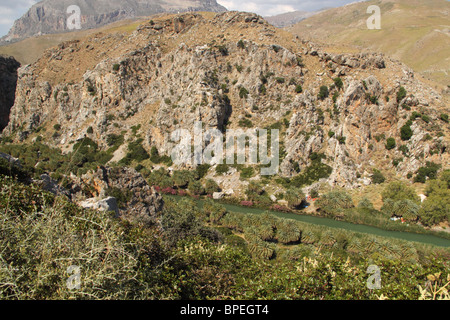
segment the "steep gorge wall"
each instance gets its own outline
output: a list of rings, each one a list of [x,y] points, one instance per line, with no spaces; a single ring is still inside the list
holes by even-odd
[[[332,55],[315,48],[312,44],[292,39],[287,42],[285,35],[256,15],[228,12],[209,20],[195,14],[186,14],[145,24],[129,37],[113,34],[99,34],[83,42],[74,41],[48,51],[37,63],[20,69],[16,102],[11,113],[11,121],[4,133],[26,142],[38,134],[48,134],[44,140],[69,152],[72,142],[87,135],[105,148],[107,135],[125,133],[125,140],[134,138],[132,131],[139,125],[145,148],[157,147],[159,153],[169,155],[175,143],[170,141],[170,134],[177,129],[193,130],[194,121],[202,121],[206,128],[238,128],[244,119],[250,119],[253,127],[265,128],[277,123],[288,123],[281,140],[285,153],[281,165],[281,175],[288,177],[295,175],[295,162],[302,170],[309,165],[311,153],[324,153],[324,161],[334,169],[328,180],[329,184],[354,187],[370,183],[370,176],[374,168],[389,170],[402,177],[430,161],[448,165],[448,128],[439,121],[440,111],[448,109],[438,95],[415,79],[412,72],[402,65],[376,53],[357,55]],[[409,141],[401,141],[400,129],[408,120],[413,110],[425,114],[431,119],[428,123],[419,119],[412,124],[413,136]],[[394,137],[399,145],[404,144],[409,152],[385,149],[387,137]],[[319,88],[323,85],[330,87],[330,97],[318,99]],[[397,103],[396,96],[400,86],[404,86],[409,94]],[[75,72],[79,62],[92,59],[92,66]],[[340,76],[343,81],[342,90],[333,89],[333,78]],[[50,131],[54,124],[62,125],[59,134],[53,138]],[[398,166],[393,166],[392,160],[402,158]],[[302,86],[302,92],[295,92],[298,85]],[[47,127],[47,133],[40,131],[42,127]],[[87,133],[90,126],[93,133]]]

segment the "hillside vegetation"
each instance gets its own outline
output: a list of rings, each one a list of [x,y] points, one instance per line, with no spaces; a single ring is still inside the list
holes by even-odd
[[[188,199],[176,203],[167,202],[158,224],[148,226],[133,224],[115,217],[109,212],[98,212],[79,208],[62,197],[43,191],[37,185],[20,183],[7,176],[0,176],[0,242],[2,249],[0,256],[0,298],[5,299],[258,299],[427,299],[449,298],[445,290],[449,280],[448,252],[429,248],[416,248],[407,244],[393,244],[370,238],[351,236],[354,240],[349,241],[348,234],[296,223],[268,215],[260,218],[229,213],[212,203],[200,209]],[[380,290],[368,290],[368,265],[380,266],[383,286]],[[77,268],[79,279],[73,283],[71,267]],[[241,234],[244,229],[246,242],[233,233]],[[380,255],[377,245],[390,254]]]
[[[449,16],[450,2],[443,0],[416,0],[412,1],[402,0],[376,0],[351,4],[343,7],[326,10],[302,21],[296,25],[287,29],[303,38],[322,43],[332,50],[332,47],[347,50],[368,50],[382,52],[403,62],[422,75],[445,86],[449,84],[450,57]],[[369,5],[378,5],[381,10],[381,30],[368,30],[366,23],[371,14],[367,14],[366,11]]]

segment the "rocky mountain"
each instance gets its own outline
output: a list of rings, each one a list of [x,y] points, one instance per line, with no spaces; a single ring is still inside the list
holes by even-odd
[[[32,6],[26,14],[16,21],[8,34],[2,39],[3,43],[21,40],[30,37],[47,34],[69,32],[66,21],[70,17],[72,13],[67,13],[68,6],[79,6],[81,13],[81,29],[87,29],[96,28],[120,20],[152,15],[160,13],[173,13],[189,11],[204,11],[221,12],[227,10],[214,0],[184,0],[182,1],[172,0],[64,0],[43,0]]]
[[[148,152],[155,148],[160,155],[170,155],[176,144],[170,136],[177,129],[193,130],[195,121],[203,121],[204,129],[213,128],[221,130],[237,128],[279,128],[281,133],[280,177],[293,177],[300,173],[310,174],[323,164],[330,170],[328,177],[321,180],[333,186],[360,187],[370,184],[374,169],[381,170],[385,175],[408,178],[429,161],[448,167],[450,129],[445,117],[449,112],[449,101],[417,78],[412,70],[403,64],[380,53],[339,54],[327,52],[322,46],[303,40],[273,26],[258,15],[238,12],[218,13],[189,13],[159,17],[141,25],[130,35],[115,31],[98,33],[81,40],[69,41],[49,50],[35,63],[19,69],[15,104],[11,110],[10,121],[2,136],[16,141],[30,142],[39,139],[66,152],[71,151],[77,140],[88,137],[105,149],[110,145],[108,138],[121,136],[125,142],[114,153],[113,162],[125,157],[129,143],[140,143]],[[237,189],[248,182],[240,180],[231,172],[219,178],[222,189]]]
[[[290,31],[306,39],[329,46],[327,50],[345,50],[352,52],[359,50],[366,50],[382,52],[401,61],[417,72],[434,81],[446,86],[450,83],[450,26],[449,21],[450,2],[445,0],[373,0],[350,4],[342,7],[329,9],[304,20],[293,26],[289,27]],[[381,13],[381,30],[368,30],[366,21],[372,14],[367,12],[368,7],[372,5],[379,6]]]
[[[290,12],[272,16],[268,16],[264,18],[273,25],[277,27],[282,28],[294,25],[295,24],[318,13],[319,13],[319,11],[315,12],[301,11],[293,11],[295,12]]]
[[[14,103],[15,99],[15,92],[17,80],[17,70],[21,64],[12,57],[6,57],[0,55],[0,132],[5,128],[9,121],[9,116],[10,110]]]

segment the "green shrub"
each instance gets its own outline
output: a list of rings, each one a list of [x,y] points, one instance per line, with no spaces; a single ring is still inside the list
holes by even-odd
[[[449,123],[449,115],[447,114],[442,113],[440,116],[440,119],[446,123]]]
[[[341,78],[339,77],[333,79],[335,85],[339,90],[343,88],[343,82]]]
[[[205,190],[200,181],[196,180],[191,180],[188,185],[188,189],[191,194],[194,195],[201,195],[205,193]]]
[[[335,92],[334,93],[332,97],[332,100],[335,105],[339,96],[339,92],[337,91]]]
[[[318,98],[318,99],[323,100],[329,96],[329,91],[327,86],[323,85],[324,86],[321,86],[319,91]]]
[[[222,56],[227,56],[229,53],[227,48],[226,45],[220,45],[217,47]]]
[[[245,45],[243,40],[242,39],[238,41],[237,46],[237,47],[241,49],[245,49]]]
[[[298,93],[298,94],[303,92],[303,90],[302,86],[298,84],[297,86],[296,84],[295,92]]]
[[[219,186],[215,181],[211,179],[207,179],[205,183],[205,192],[208,194],[212,194],[216,192],[220,192],[221,190]]]
[[[248,179],[254,176],[255,173],[253,167],[245,167],[247,168],[242,168],[240,171],[240,178],[246,180],[244,179]]]
[[[358,204],[358,208],[367,209],[374,209],[373,203],[366,197],[363,197]]]
[[[27,199],[36,203],[28,208],[22,207],[26,214],[20,217],[21,209],[10,206],[8,210],[0,209],[3,218],[0,222],[2,257],[2,268],[0,272],[0,299],[30,300],[111,299],[146,299],[153,296],[153,290],[157,288],[157,281],[152,280],[150,270],[167,258],[163,251],[160,239],[152,229],[145,230],[132,226],[114,218],[110,212],[84,210],[61,198],[56,199],[33,186],[26,186],[11,182],[0,183],[1,195],[8,188],[15,191],[9,194],[11,203],[22,202],[20,194],[28,194]],[[81,279],[80,290],[71,290],[67,283],[72,274],[68,271],[70,266],[80,266]]]
[[[280,84],[284,84],[285,82],[285,78],[280,77],[276,77],[275,80],[276,82]]]
[[[430,117],[426,115],[422,115],[422,117],[421,117],[424,122],[428,123],[432,120],[431,119]]]
[[[401,135],[401,139],[404,141],[406,141],[410,140],[413,135],[413,132],[410,126],[411,125],[406,124],[405,125],[401,127],[400,133]]]
[[[105,190],[105,195],[108,197],[112,197],[116,198],[118,206],[121,208],[126,208],[126,207],[128,203],[132,198],[133,194],[131,190],[125,189],[121,189],[114,187],[110,188],[110,187]]]
[[[128,163],[133,160],[140,162],[150,158],[150,156],[143,146],[142,147],[142,143],[143,139],[139,139],[135,141],[128,144],[128,152],[126,156],[125,157],[127,163]]]
[[[219,164],[217,165],[215,170],[216,174],[221,175],[228,173],[229,169],[229,165],[225,164]]]
[[[267,90],[264,84],[261,84],[258,89],[258,91],[260,94],[265,95],[267,92]]]
[[[382,196],[383,202],[389,199],[393,200],[395,202],[401,200],[410,200],[419,203],[420,199],[413,188],[400,181],[394,181],[385,187],[381,194]]]
[[[120,64],[114,64],[113,67],[113,71],[117,72],[117,70],[118,72],[120,68]]]
[[[328,178],[332,172],[332,168],[319,160],[317,161],[313,161],[308,167],[304,168],[303,172],[296,176],[291,179],[291,185],[298,188],[309,185],[323,178]]]
[[[396,143],[395,139],[391,137],[386,140],[386,144],[385,146],[387,150],[391,150],[395,148],[396,147]]]
[[[242,99],[247,99],[249,92],[246,88],[242,87],[239,90],[239,97]]]
[[[432,162],[427,162],[425,167],[421,167],[418,169],[416,177],[414,178],[414,182],[425,183],[427,179],[428,178],[432,180],[437,178],[437,173],[441,166]]]
[[[407,93],[406,89],[405,88],[401,86],[399,89],[399,91],[397,93],[397,103],[399,103],[406,97]]]
[[[338,137],[337,138],[337,139],[340,145],[341,144],[345,144],[346,142],[346,137],[344,136],[340,136]]]
[[[110,147],[118,147],[124,143],[124,137],[123,135],[109,134],[108,133],[106,140],[107,145]]]
[[[187,170],[183,170],[181,171],[174,171],[172,175],[172,179],[175,186],[179,188],[183,188],[187,187],[187,186],[192,179],[193,181],[193,173]]]
[[[244,119],[240,119],[238,123],[240,127],[247,128],[253,128],[254,125],[253,125],[252,121],[246,118],[242,118]]]
[[[301,189],[299,188],[289,188],[286,192],[284,196],[284,198],[288,203],[288,205],[292,208],[296,209],[296,208],[300,207],[305,200],[305,196]]]
[[[333,191],[323,195],[316,203],[316,206],[323,212],[327,215],[331,215],[340,212],[344,209],[348,209],[354,207],[353,201],[350,195],[344,191]]]
[[[209,169],[211,166],[208,164],[201,164],[196,167],[196,174],[198,178],[198,179],[202,179],[207,173]]]
[[[401,162],[403,162],[404,159],[402,158],[394,158],[392,162],[393,166],[397,167]]]
[[[374,169],[371,177],[372,183],[376,184],[380,184],[384,182],[386,180],[384,176],[379,170],[375,169]]]

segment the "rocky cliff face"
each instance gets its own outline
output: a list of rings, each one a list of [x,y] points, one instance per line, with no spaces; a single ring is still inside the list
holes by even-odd
[[[281,142],[284,152],[279,175],[291,177],[311,166],[311,154],[324,154],[323,162],[333,168],[332,175],[326,180],[332,185],[356,187],[370,183],[370,176],[375,168],[403,177],[430,161],[448,165],[449,126],[440,119],[440,113],[449,113],[447,100],[414,78],[413,72],[402,64],[377,53],[350,55],[329,54],[311,43],[302,41],[272,26],[256,14],[228,12],[209,17],[192,13],[158,18],[141,26],[129,38],[119,34],[97,34],[85,40],[69,42],[50,50],[36,63],[19,69],[19,76],[16,102],[11,111],[11,121],[3,134],[26,142],[40,134],[48,143],[69,151],[74,141],[87,135],[105,148],[108,134],[124,135],[125,141],[135,139],[136,133],[144,139],[143,145],[148,150],[155,145],[160,154],[169,155],[175,144],[170,139],[170,133],[181,128],[193,131],[194,121],[202,121],[205,127],[218,129],[243,127],[282,128]],[[399,132],[414,112],[423,116],[411,122],[412,138],[403,141]],[[397,147],[387,150],[386,138],[395,138]],[[62,127],[57,136],[52,136],[52,128],[56,123]],[[125,146],[117,150],[114,160],[121,160]],[[327,87],[328,95],[319,95],[321,85]],[[396,98],[401,86],[406,89],[406,95]],[[333,80],[340,77],[342,84]]]
[[[133,169],[127,168],[109,168],[101,167],[96,171],[90,172],[80,177],[72,177],[69,191],[72,195],[75,201],[79,203],[85,203],[86,196],[91,200],[100,201],[108,196],[108,192],[116,196],[120,196],[123,199],[113,199],[119,201],[117,210],[117,214],[122,218],[137,223],[152,224],[156,222],[164,204],[162,197],[152,188],[140,174]]]
[[[217,12],[226,11],[226,9],[218,4],[215,0],[189,0],[185,1],[165,0],[87,0],[45,0],[39,2],[31,7],[27,13],[15,22],[8,35],[3,38],[3,42],[15,41],[38,35],[56,33],[69,32],[66,21],[73,13],[67,13],[68,6],[77,5],[81,11],[81,25],[82,29],[89,29],[94,28],[120,20],[153,15],[160,13],[177,13],[187,11],[206,11]]]
[[[0,56],[0,132],[5,128],[9,121],[9,116],[10,110],[14,103],[15,99],[15,93],[17,81],[17,70],[21,64],[11,57],[6,57]]]

